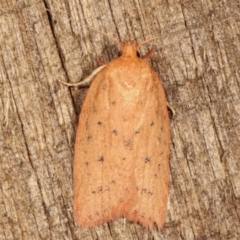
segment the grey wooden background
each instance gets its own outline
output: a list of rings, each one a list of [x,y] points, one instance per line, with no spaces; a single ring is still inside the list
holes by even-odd
[[[27,0],[0,0],[0,206],[0,239],[58,239],[163,239],[167,240],[192,239],[239,239],[240,235],[240,62],[240,0],[151,0],[131,1],[115,0],[67,0]],[[158,37],[155,41],[143,46],[140,51],[143,56],[155,44],[157,51],[151,59],[150,64],[162,80],[169,104],[177,111],[171,121],[171,145],[169,203],[167,218],[163,229],[150,231],[128,221],[124,224],[122,218],[90,229],[82,229],[76,226],[73,217],[73,206],[72,177],[75,134],[78,118],[87,89],[69,88],[59,84],[58,80],[76,82],[88,76],[97,66],[96,56],[100,56],[103,60],[108,61],[118,56],[118,48],[115,43],[94,29],[113,35],[121,41],[134,39],[140,42],[152,36]]]

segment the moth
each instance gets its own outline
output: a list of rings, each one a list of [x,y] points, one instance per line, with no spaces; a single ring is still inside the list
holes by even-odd
[[[89,227],[122,217],[134,222],[137,222],[151,230],[156,223],[158,229],[162,227],[166,216],[168,196],[170,137],[170,131],[166,97],[160,80],[157,75],[147,62],[155,50],[150,51],[145,57],[139,58],[137,53],[140,46],[145,42],[138,44],[134,41],[127,41],[119,44],[121,48],[120,56],[97,69],[90,78],[94,78],[87,93],[80,115],[75,144],[74,171],[74,211],[77,223],[84,227]]]

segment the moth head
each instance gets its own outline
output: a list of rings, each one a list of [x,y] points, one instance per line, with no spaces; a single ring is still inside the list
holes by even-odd
[[[121,56],[128,57],[132,57],[137,56],[138,44],[134,41],[127,41],[121,44]]]
[[[140,57],[138,50],[142,45],[156,38],[157,37],[154,37],[142,42],[139,44],[132,40],[133,41],[127,41],[123,43],[119,43],[118,41],[118,45],[122,46],[121,47],[121,51],[120,55],[126,57]],[[147,55],[142,59],[147,59],[151,56],[154,51],[153,50]]]
[[[119,56],[128,57],[139,57],[140,59],[140,53],[139,55],[138,49],[144,44],[157,38],[159,37],[153,37],[146,40],[138,44],[134,40],[128,41],[123,42],[123,43],[119,41],[115,38],[110,35],[93,28],[91,29],[98,32],[99,32],[104,35],[111,39],[121,47],[121,51],[119,54]],[[142,58],[143,59],[147,60],[153,54],[154,50],[153,48],[147,55]]]

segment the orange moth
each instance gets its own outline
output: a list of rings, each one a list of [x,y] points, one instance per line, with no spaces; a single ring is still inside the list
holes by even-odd
[[[138,222],[151,230],[155,223],[160,229],[164,222],[167,210],[168,192],[170,137],[169,121],[166,98],[162,85],[157,75],[150,67],[147,62],[154,51],[152,50],[142,59],[137,56],[137,50],[145,42],[138,44],[134,41],[127,41],[123,43],[118,43],[121,47],[121,56],[98,68],[89,78],[93,80],[86,96],[80,116],[75,145],[74,170],[74,210],[77,223],[84,227],[91,227],[121,217],[126,217],[129,221]]]

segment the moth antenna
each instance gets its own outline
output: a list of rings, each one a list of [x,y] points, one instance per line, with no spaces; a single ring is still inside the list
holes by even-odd
[[[101,34],[106,36],[110,39],[114,41],[116,43],[117,43],[121,48],[123,44],[115,38],[109,34],[106,33],[98,30],[94,28],[89,28]]]
[[[148,42],[158,38],[159,37],[154,37],[150,38],[144,41],[139,44],[138,45],[138,50],[140,47],[141,46]]]

